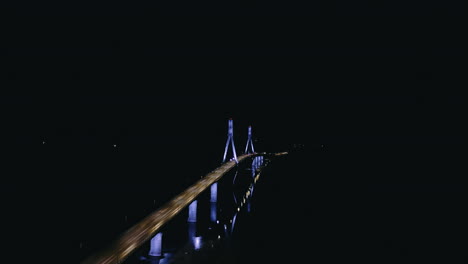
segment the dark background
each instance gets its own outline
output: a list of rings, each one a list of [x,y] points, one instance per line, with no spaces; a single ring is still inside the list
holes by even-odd
[[[30,224],[29,220],[18,221],[19,216],[29,216],[26,209],[30,200],[48,201],[60,199],[45,198],[46,193],[68,186],[86,187],[113,182],[109,189],[128,184],[127,176],[131,171],[135,182],[158,181],[145,174],[157,158],[167,163],[164,171],[171,172],[184,160],[194,169],[194,175],[204,174],[221,162],[207,157],[221,156],[226,138],[227,119],[233,118],[237,143],[243,147],[247,125],[252,125],[257,149],[263,151],[303,151],[295,173],[308,175],[304,181],[313,184],[286,185],[279,179],[271,181],[267,193],[284,192],[289,202],[274,195],[273,201],[301,210],[300,219],[285,216],[278,218],[296,228],[280,238],[299,241],[302,233],[323,238],[322,242],[314,242],[320,258],[343,259],[359,256],[370,263],[387,263],[409,255],[412,263],[442,260],[451,251],[453,264],[462,259],[460,245],[466,244],[459,234],[463,233],[462,215],[465,186],[462,166],[465,142],[464,117],[466,98],[459,93],[464,84],[462,58],[464,54],[462,20],[465,5],[456,1],[229,1],[114,2],[95,1],[37,2],[16,1],[2,3],[1,86],[6,94],[0,97],[2,153],[2,183],[8,226]],[[277,239],[267,231],[275,225],[262,225],[256,241],[264,242],[263,254],[246,251],[259,261],[275,246],[264,241]],[[21,241],[30,231],[22,229],[12,232],[10,245],[22,253]],[[314,248],[303,242],[283,249],[297,252],[298,261]],[[274,217],[276,203],[263,202],[268,206],[260,221]],[[324,230],[301,228],[311,223],[322,224]],[[350,239],[359,235],[357,225],[368,240]],[[311,212],[314,208],[326,217],[317,219]],[[321,161],[312,171],[308,165],[311,160]],[[389,230],[385,228],[393,219],[399,223]],[[426,229],[435,228],[435,237],[427,234]],[[39,224],[54,227],[38,216]],[[194,179],[184,177],[183,184],[188,185]],[[322,201],[317,209],[311,201]],[[431,252],[442,252],[431,260]],[[368,210],[376,207],[377,216]],[[423,228],[418,224],[429,218]]]

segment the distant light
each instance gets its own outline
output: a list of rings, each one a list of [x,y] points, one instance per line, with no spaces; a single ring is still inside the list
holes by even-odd
[[[220,235],[218,235],[218,239],[220,239]]]
[[[112,145],[114,146],[114,148],[118,146],[116,144]]]
[[[45,144],[45,141],[42,141],[42,144]]]
[[[217,220],[216,223],[219,224],[219,220]]]

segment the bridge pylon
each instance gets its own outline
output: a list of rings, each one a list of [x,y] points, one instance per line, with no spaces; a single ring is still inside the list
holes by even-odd
[[[231,144],[232,151],[233,155],[232,159],[236,161],[236,163],[238,163],[237,156],[234,143],[233,132],[233,120],[231,119],[229,119],[228,124],[228,136],[227,140],[223,157],[223,164],[226,160],[227,152],[228,152],[229,144]]]
[[[252,128],[250,125],[248,128],[248,137],[246,145],[244,152],[246,154],[248,154],[255,153],[255,152],[252,139]]]

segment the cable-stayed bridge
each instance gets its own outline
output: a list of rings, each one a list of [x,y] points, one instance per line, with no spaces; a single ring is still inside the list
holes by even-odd
[[[171,261],[178,258],[176,254],[165,253],[163,249],[164,240],[163,229],[178,217],[185,214],[188,237],[187,248],[198,251],[202,246],[202,238],[197,231],[198,212],[199,203],[206,200],[201,198],[203,194],[209,192],[209,216],[212,227],[208,227],[211,231],[217,225],[218,234],[213,239],[219,239],[223,236],[227,236],[233,232],[238,214],[243,208],[250,211],[250,200],[254,192],[254,187],[260,176],[262,169],[266,166],[268,158],[287,154],[287,152],[275,153],[259,153],[255,151],[252,139],[252,127],[248,126],[248,135],[244,153],[238,156],[234,145],[233,120],[229,118],[227,139],[221,165],[207,174],[168,202],[131,227],[105,248],[85,259],[82,264],[150,263],[155,264],[173,263]],[[218,204],[222,191],[232,191],[233,211],[225,210],[221,216]],[[234,191],[230,187],[226,187],[226,182],[233,186],[242,181],[248,183],[243,186],[241,193]],[[233,172],[232,181],[222,179]],[[213,245],[213,241],[208,240],[203,243]],[[187,249],[182,251],[187,254]]]

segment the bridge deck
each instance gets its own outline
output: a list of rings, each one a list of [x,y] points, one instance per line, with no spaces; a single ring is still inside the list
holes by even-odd
[[[224,163],[191,186],[154,212],[143,219],[124,233],[109,247],[93,256],[83,261],[82,264],[115,264],[123,262],[126,258],[144,243],[157,233],[159,229],[168,222],[200,195],[204,191],[229,171],[236,165],[236,161],[229,161]],[[255,154],[246,154],[238,157],[239,163],[249,157],[257,155]]]

